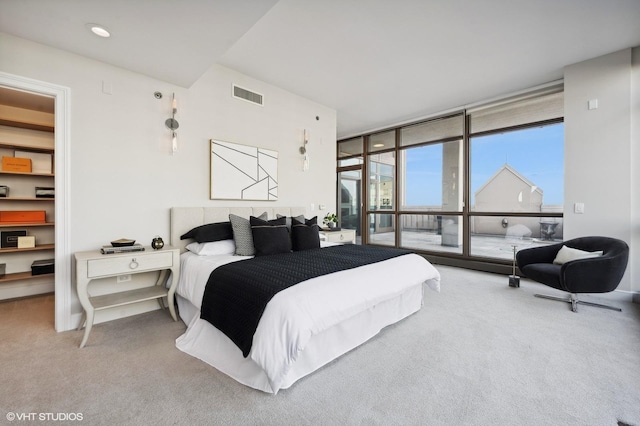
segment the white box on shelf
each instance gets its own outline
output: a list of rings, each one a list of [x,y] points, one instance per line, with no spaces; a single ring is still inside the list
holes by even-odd
[[[35,246],[35,236],[20,236],[18,237],[17,246],[19,248],[34,248]]]

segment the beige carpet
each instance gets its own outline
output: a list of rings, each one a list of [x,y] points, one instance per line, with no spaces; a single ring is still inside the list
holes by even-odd
[[[94,326],[86,349],[77,349],[83,332],[53,332],[53,296],[0,303],[0,424],[83,424],[90,425],[239,424],[403,425],[412,424],[449,425],[616,425],[618,421],[640,426],[640,306],[621,302],[622,313],[582,305],[578,314],[571,312],[567,304],[532,297],[535,292],[555,293],[525,279],[519,289],[508,288],[507,277],[439,266],[442,276],[442,293],[425,290],[425,306],[420,312],[385,330],[374,339],[274,396],[246,388],[207,365],[175,349],[174,340],[184,331],[184,324],[173,322],[166,312],[159,311]],[[12,415],[23,416],[35,413],[34,421],[7,421]],[[73,414],[81,416],[83,421],[53,421]]]

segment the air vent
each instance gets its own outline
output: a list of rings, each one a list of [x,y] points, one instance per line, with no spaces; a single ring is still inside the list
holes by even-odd
[[[233,97],[240,99],[262,106],[263,104],[263,95],[251,91],[235,85],[233,85]]]

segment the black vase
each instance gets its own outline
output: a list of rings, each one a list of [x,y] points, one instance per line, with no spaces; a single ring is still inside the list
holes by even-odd
[[[156,250],[162,249],[164,246],[164,242],[161,237],[156,237],[154,238],[153,239],[151,245],[152,248]]]

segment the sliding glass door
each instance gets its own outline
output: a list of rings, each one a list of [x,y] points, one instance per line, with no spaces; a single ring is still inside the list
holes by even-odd
[[[337,208],[338,222],[339,226],[344,229],[352,229],[356,231],[356,241],[359,245],[362,241],[363,205],[363,190],[362,186],[363,166],[363,136],[350,139],[338,142],[338,169]]]
[[[350,170],[338,173],[338,190],[339,222],[342,229],[351,229],[355,230],[357,239],[361,239],[362,205],[362,193],[361,184],[362,186],[361,170]]]

